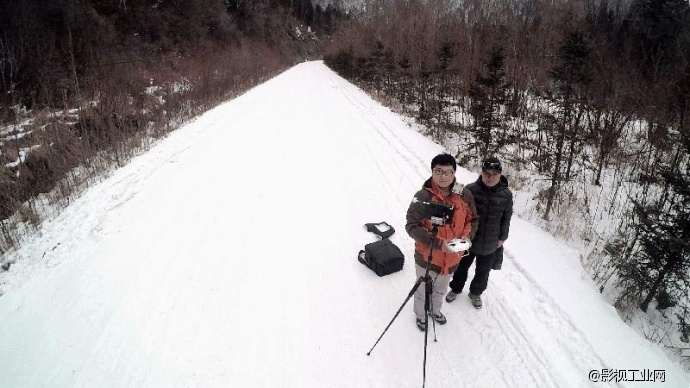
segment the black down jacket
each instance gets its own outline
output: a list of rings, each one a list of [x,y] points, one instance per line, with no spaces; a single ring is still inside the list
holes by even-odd
[[[474,198],[477,211],[479,218],[478,228],[475,237],[472,241],[472,245],[470,251],[479,255],[487,255],[493,253],[498,247],[498,240],[506,241],[508,237],[511,219],[513,211],[513,200],[512,193],[508,188],[508,182],[506,177],[502,175],[498,184],[492,187],[487,187],[483,182],[480,175],[477,181],[466,186],[472,193]]]

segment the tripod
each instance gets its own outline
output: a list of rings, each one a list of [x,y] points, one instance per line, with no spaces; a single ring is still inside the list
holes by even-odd
[[[391,326],[409,300],[415,293],[420,286],[422,282],[425,282],[424,306],[426,327],[424,339],[423,377],[423,387],[425,387],[426,373],[427,350],[429,326],[428,324],[430,315],[430,312],[433,313],[432,308],[431,297],[433,290],[433,280],[429,274],[429,269],[432,260],[433,246],[437,236],[438,230],[435,224],[432,229],[432,236],[427,264],[425,274],[417,279],[413,287],[404,301],[392,319],[371,349],[367,354],[369,356],[379,342]],[[434,340],[436,343],[436,323],[432,316],[432,323],[434,331]]]

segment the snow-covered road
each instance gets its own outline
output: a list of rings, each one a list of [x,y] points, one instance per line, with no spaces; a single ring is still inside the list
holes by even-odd
[[[318,62],[303,63],[238,98],[213,109],[181,129],[89,191],[9,258],[16,263],[0,277],[0,387],[421,387],[423,336],[416,328],[410,302],[370,356],[366,354],[414,285],[413,241],[404,232],[404,214],[413,195],[430,175],[430,159],[444,150],[407,126],[400,118]],[[590,370],[665,370],[665,387],[689,387],[688,375],[619,319],[582,273],[577,254],[537,228],[514,217],[503,270],[492,272],[483,310],[473,309],[465,293],[444,309],[449,324],[437,327],[438,342],[429,342],[427,387],[517,387],[650,386],[643,382],[590,382]],[[356,261],[357,251],[375,238],[362,225],[385,220],[397,230],[392,239],[408,257],[402,272],[379,278]],[[466,184],[476,179],[478,173],[460,169],[456,177]]]

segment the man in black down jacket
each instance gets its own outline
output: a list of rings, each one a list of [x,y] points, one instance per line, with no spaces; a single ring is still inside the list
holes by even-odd
[[[485,160],[482,165],[482,173],[477,181],[465,186],[471,191],[474,198],[479,219],[478,228],[468,255],[462,259],[450,284],[451,289],[445,298],[449,303],[455,300],[457,294],[461,293],[468,277],[468,271],[476,257],[475,275],[470,285],[469,296],[474,307],[478,309],[482,307],[481,295],[487,287],[489,275],[494,263],[494,259],[498,252],[508,237],[511,217],[513,210],[513,201],[512,194],[508,187],[508,180],[501,174],[502,170],[501,162],[496,158],[492,157]]]

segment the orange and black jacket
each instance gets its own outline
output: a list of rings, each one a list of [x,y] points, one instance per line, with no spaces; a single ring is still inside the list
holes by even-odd
[[[446,204],[454,207],[452,219],[449,223],[438,227],[437,237],[433,242],[433,251],[430,269],[444,275],[453,273],[460,262],[463,252],[442,252],[441,247],[443,241],[459,238],[465,238],[470,236],[472,217],[472,213],[469,207],[457,193],[452,192],[449,197],[444,196],[438,187],[430,178],[424,184],[422,189],[415,194],[416,201],[412,201],[408,209],[406,219],[406,231],[415,241],[415,262],[423,268],[426,268],[428,260],[432,236],[432,225],[430,220],[426,218],[426,206],[423,202],[437,202]]]

